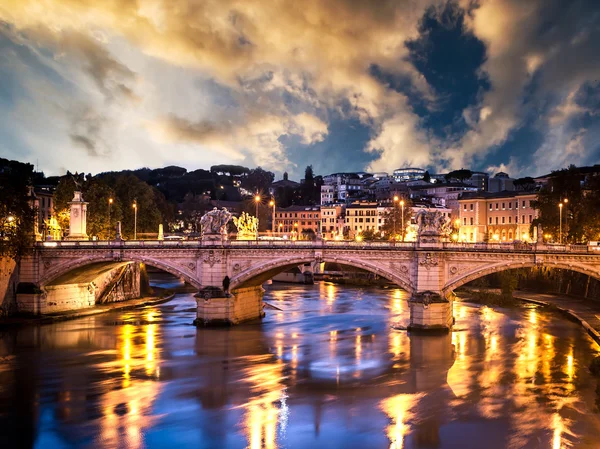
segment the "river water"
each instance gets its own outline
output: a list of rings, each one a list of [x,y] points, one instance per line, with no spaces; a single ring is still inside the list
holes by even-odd
[[[344,287],[322,283],[311,286],[275,284],[267,287],[266,302],[282,310],[269,308],[262,323],[222,329],[197,329],[191,325],[195,305],[192,294],[179,294],[170,302],[137,310],[121,311],[48,325],[5,331],[0,335],[0,447],[71,448],[444,448],[600,448],[600,388],[586,368],[599,349],[578,325],[541,308],[493,309],[456,301],[454,332],[444,336],[417,336],[391,327],[408,323],[407,295],[401,290]],[[163,278],[158,284],[175,286],[178,281]]]

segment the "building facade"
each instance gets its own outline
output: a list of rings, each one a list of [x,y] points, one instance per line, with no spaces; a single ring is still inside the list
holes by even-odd
[[[276,208],[274,215],[275,217],[275,232],[279,235],[285,238],[298,239],[310,238],[319,234],[321,229],[321,212],[319,206],[291,206],[287,208]]]
[[[516,240],[529,242],[537,240],[537,229],[532,229],[531,225],[538,215],[537,210],[533,208],[533,203],[537,197],[536,193],[524,192],[503,192],[499,193],[464,194],[459,200],[460,223],[459,232],[459,241],[470,242],[512,242]]]
[[[345,215],[344,217],[345,210],[345,206],[340,204],[333,205],[322,206],[320,211],[321,213],[321,233],[324,239],[342,239],[344,233]]]

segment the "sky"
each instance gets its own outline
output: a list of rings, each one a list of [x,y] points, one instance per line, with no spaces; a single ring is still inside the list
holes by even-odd
[[[0,0],[0,157],[34,163],[48,175],[63,175],[67,170],[87,173],[175,165],[192,170],[218,164],[259,166],[298,180],[310,163],[316,174],[350,171],[390,172],[399,167],[421,167],[440,174],[459,167],[488,172],[506,171],[513,177],[541,175],[574,164],[579,166],[600,163],[600,2],[596,0],[324,0],[44,0]]]

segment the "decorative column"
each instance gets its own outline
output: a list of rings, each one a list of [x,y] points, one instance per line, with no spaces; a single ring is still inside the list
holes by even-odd
[[[69,202],[70,208],[70,225],[69,234],[66,240],[88,240],[88,236],[86,231],[87,211],[87,202],[84,202],[81,191],[75,191],[73,200]]]

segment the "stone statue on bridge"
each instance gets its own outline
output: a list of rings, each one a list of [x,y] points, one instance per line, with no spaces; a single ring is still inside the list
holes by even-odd
[[[221,240],[227,237],[226,227],[232,216],[232,214],[225,208],[219,210],[215,207],[213,210],[207,213],[200,218],[201,230],[201,236],[202,240]]]
[[[233,219],[234,223],[237,228],[238,232],[237,237],[238,240],[253,240],[257,239],[258,233],[258,218],[254,217],[247,213],[243,212],[239,218],[234,217]]]
[[[441,237],[449,235],[451,231],[451,224],[450,219],[440,212],[438,211],[431,212],[424,209],[422,209],[416,213],[416,218],[418,226],[418,240],[427,243],[434,243],[440,241]]]

